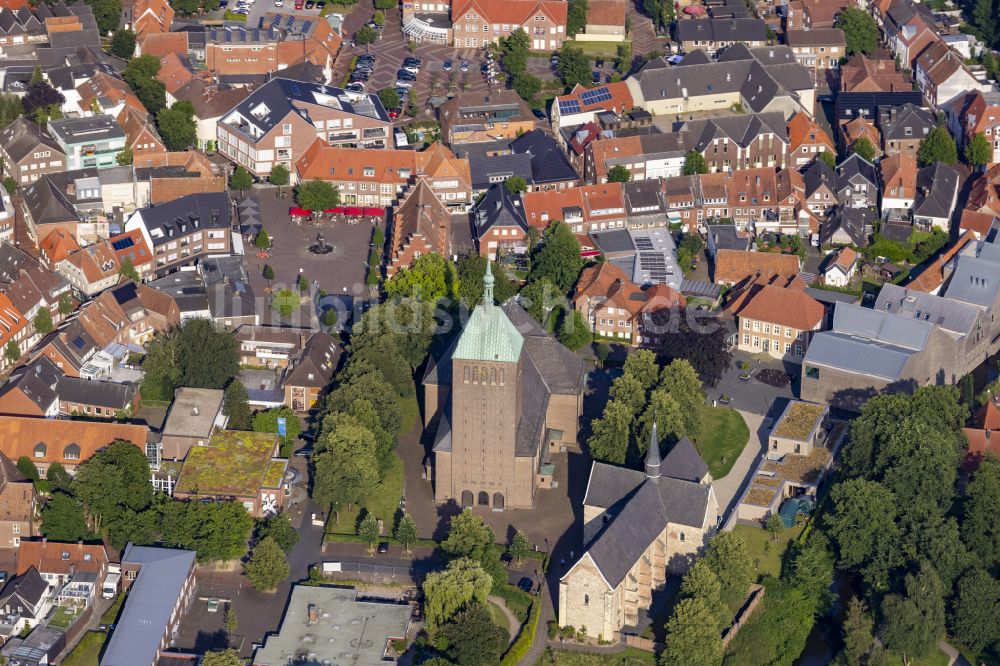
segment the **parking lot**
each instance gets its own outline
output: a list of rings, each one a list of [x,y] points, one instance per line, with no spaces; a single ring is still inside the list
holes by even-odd
[[[293,12],[298,15],[310,15],[319,16],[321,9],[314,6],[312,9],[295,9],[295,0],[246,0],[250,5],[246,23],[247,27],[258,27],[261,21],[268,12]],[[226,9],[235,10],[239,0],[228,0],[227,6],[214,12],[212,18],[223,19]]]

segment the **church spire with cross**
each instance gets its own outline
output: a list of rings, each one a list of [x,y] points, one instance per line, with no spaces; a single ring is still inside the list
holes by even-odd
[[[488,257],[487,264],[483,279],[483,304],[488,305],[494,305],[494,294],[493,290],[495,280],[492,274],[492,260]]]
[[[648,478],[653,479],[658,479],[661,475],[661,462],[660,446],[656,421],[654,420],[652,428],[651,438],[645,461],[645,473]]]

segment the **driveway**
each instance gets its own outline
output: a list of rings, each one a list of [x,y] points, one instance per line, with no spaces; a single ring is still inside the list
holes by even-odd
[[[768,414],[773,408],[775,401],[794,398],[797,391],[796,386],[801,368],[794,364],[788,364],[788,368],[780,361],[758,355],[751,355],[734,349],[733,354],[733,365],[724,375],[717,386],[707,388],[706,392],[709,400],[719,399],[723,395],[730,396],[730,407],[762,415]],[[758,371],[767,368],[777,369],[788,373],[793,377],[792,383],[783,387],[774,387],[757,380],[756,375]],[[738,377],[743,371],[739,364],[744,361],[750,364],[750,371],[754,376],[748,381],[743,381]]]
[[[750,432],[749,441],[727,475],[719,479],[715,479],[712,485],[714,489],[723,523],[749,481],[749,475],[754,468],[757,459],[765,451],[770,421],[765,427],[765,417],[752,412],[737,410],[745,420]]]

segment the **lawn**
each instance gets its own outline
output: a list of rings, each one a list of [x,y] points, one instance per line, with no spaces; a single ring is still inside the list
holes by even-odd
[[[621,44],[616,42],[580,41],[571,41],[571,45],[580,49],[587,55],[593,57],[602,57],[606,59],[612,59],[616,57],[617,53],[617,47]],[[631,43],[627,41],[623,43]]]
[[[116,622],[120,610],[126,597],[126,593],[124,591],[120,593],[115,601],[109,609],[101,616],[101,624],[111,624]]]
[[[415,392],[411,398],[399,398],[400,410],[400,433],[404,434],[409,432],[415,427],[420,416],[419,406],[417,400]]]
[[[554,660],[548,661],[543,657],[536,666],[547,666],[552,663],[561,666],[653,666],[657,663],[655,654],[633,648],[626,648],[623,652],[612,654],[599,654],[552,650]]]
[[[487,606],[491,614],[494,623],[503,628],[507,631],[509,635],[513,634],[506,615],[502,609],[498,605],[491,601],[487,601]]]
[[[791,541],[798,537],[803,528],[799,526],[782,530],[777,536],[779,541],[772,541],[771,533],[759,528],[745,525],[736,525],[733,530],[744,538],[751,561],[755,563],[757,571],[760,576],[768,576],[779,577],[781,565],[781,557]]]
[[[107,636],[106,632],[99,632],[91,631],[86,633],[77,645],[66,658],[62,662],[63,666],[98,666],[100,653]]]
[[[341,510],[339,523],[335,521],[336,516],[332,513],[325,529],[331,533],[354,534],[362,507],[384,522],[384,535],[390,535],[394,524],[395,515],[402,495],[403,483],[403,464],[398,455],[394,454],[380,486],[362,506],[356,506],[352,509]]]
[[[71,625],[78,614],[74,609],[63,606],[58,606],[54,612],[49,622],[49,626],[58,629],[66,629]]]
[[[910,660],[909,666],[947,666],[948,662],[948,658],[946,654],[935,647],[934,650],[927,656]],[[889,662],[890,666],[905,666],[902,658],[894,654],[890,654]]]
[[[727,475],[748,442],[750,434],[749,429],[741,415],[736,411],[726,407],[715,407],[708,405],[702,405],[702,433],[694,442],[699,453],[708,466],[713,479],[719,480]]]

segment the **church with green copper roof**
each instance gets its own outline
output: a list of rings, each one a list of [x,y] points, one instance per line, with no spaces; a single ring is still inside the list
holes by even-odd
[[[566,444],[575,445],[582,411],[582,398],[586,382],[586,367],[582,360],[539,326],[515,299],[499,305],[493,301],[493,265],[489,263],[484,278],[483,301],[475,307],[466,324],[441,356],[431,361],[424,376],[425,428],[433,432],[433,477],[435,498],[438,503],[455,502],[462,506],[484,506],[497,510],[508,508],[529,509],[535,506],[537,490],[551,485],[552,471],[548,455]]]

